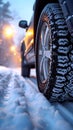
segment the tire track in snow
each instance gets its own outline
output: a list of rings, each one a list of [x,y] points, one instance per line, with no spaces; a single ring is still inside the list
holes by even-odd
[[[66,130],[73,130],[72,118],[71,113],[68,114],[68,110],[66,108],[65,109],[66,105],[63,106],[58,103],[50,103],[39,91],[36,85],[33,83],[28,79],[23,79],[21,76],[10,70],[5,70],[2,72],[1,70],[0,75],[2,76],[2,80],[4,75],[5,76],[7,77],[4,77],[5,80],[0,81],[0,85],[2,85],[4,86],[4,90],[4,91],[6,90],[5,95],[3,95],[3,102],[2,107],[0,103],[0,130]],[[1,91],[2,86],[0,86],[0,93]],[[64,117],[64,114],[65,112],[65,116]],[[68,116],[66,116],[66,115],[70,115]],[[1,96],[0,99],[1,101]],[[4,85],[8,85],[6,86]],[[67,112],[65,111],[67,110]],[[64,110],[63,108],[64,107]],[[73,111],[72,112],[73,114]],[[67,119],[68,118],[68,121]],[[70,118],[69,117],[70,116]]]

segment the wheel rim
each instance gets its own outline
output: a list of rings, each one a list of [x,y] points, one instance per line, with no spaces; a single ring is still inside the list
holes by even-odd
[[[51,30],[47,23],[45,22],[44,22],[41,29],[39,43],[38,58],[39,60],[38,61],[39,69],[40,79],[42,83],[48,82],[47,81],[48,76],[50,76],[51,70],[52,55],[52,45],[51,34]]]

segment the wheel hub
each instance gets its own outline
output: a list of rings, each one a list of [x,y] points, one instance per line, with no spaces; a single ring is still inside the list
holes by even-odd
[[[49,72],[51,68],[51,63],[52,55],[52,51],[51,36],[51,32],[50,28],[49,28],[47,23],[45,22],[42,27],[40,35],[39,51],[39,67],[40,65],[39,69],[41,82],[46,82],[49,74]]]

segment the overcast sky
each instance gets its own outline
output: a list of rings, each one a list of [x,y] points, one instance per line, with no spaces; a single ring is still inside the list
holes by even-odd
[[[2,0],[5,2],[9,1],[11,5],[10,10],[14,12],[12,13],[16,13],[21,19],[25,19],[29,21],[30,21],[30,19],[32,15],[33,9],[33,5],[35,0],[28,0],[30,1],[26,0]]]
[[[8,1],[9,1],[10,5],[11,5],[10,8],[11,12],[12,12],[14,17],[14,21],[11,21],[12,25],[14,26],[16,35],[14,36],[15,44],[19,44],[19,38],[23,39],[20,37],[23,37],[25,35],[24,30],[25,29],[20,28],[18,25],[19,21],[22,20],[27,20],[29,24],[32,15],[33,13],[33,5],[35,1],[36,0],[3,0],[4,3]]]

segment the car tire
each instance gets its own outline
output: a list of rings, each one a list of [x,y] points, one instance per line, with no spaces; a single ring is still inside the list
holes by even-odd
[[[26,62],[26,57],[24,56],[25,50],[25,46],[24,42],[22,42],[21,49],[21,75],[24,77],[29,77],[30,75],[30,67],[26,64],[27,60]]]
[[[36,36],[36,48],[35,46],[36,52],[36,73],[38,85],[40,92],[44,93],[45,96],[51,101],[62,101],[70,99],[71,100],[73,99],[73,95],[71,95],[69,84],[72,85],[71,89],[73,89],[73,84],[70,84],[70,80],[68,80],[73,78],[73,76],[70,74],[73,73],[72,70],[71,63],[70,54],[72,50],[72,44],[70,40],[70,35],[68,31],[67,25],[66,25],[64,17],[62,11],[60,7],[57,3],[52,3],[54,4],[48,4],[43,10],[40,16],[37,29]]]
[[[24,66],[24,65],[23,63],[21,70],[21,75],[24,77],[30,77],[30,68],[28,66]]]

